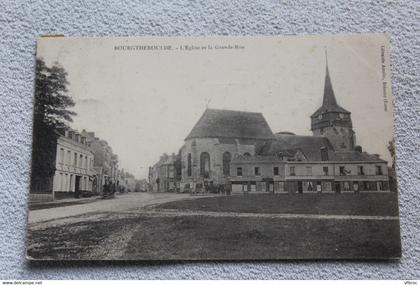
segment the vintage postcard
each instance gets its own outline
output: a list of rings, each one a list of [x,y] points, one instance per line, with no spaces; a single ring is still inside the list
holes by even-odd
[[[97,38],[42,37],[37,41],[32,164],[27,243],[27,258],[33,260],[245,260],[290,259],[393,259],[401,257],[401,249],[393,131],[393,116],[388,37],[384,34],[359,34],[353,35],[295,36],[133,37]]]

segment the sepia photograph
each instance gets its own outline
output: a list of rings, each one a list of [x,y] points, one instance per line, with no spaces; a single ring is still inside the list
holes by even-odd
[[[34,91],[32,162],[29,195],[27,234],[27,260],[210,260],[397,259],[401,257],[401,247],[395,157],[389,40],[386,34],[310,35],[308,36],[212,36],[190,37],[42,37],[37,40]]]

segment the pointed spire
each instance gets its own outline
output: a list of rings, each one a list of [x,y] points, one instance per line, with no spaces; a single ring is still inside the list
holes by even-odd
[[[328,66],[328,61],[327,50],[325,47],[326,70],[325,83],[324,88],[323,107],[327,108],[325,109],[330,109],[329,107],[333,106],[337,106],[337,103],[333,89],[330,77]]]

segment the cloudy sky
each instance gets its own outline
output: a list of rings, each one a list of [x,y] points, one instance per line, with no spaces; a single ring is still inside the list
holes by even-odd
[[[42,57],[49,66],[56,61],[68,71],[69,93],[76,102],[75,110],[78,114],[71,126],[76,129],[94,131],[98,137],[108,141],[119,158],[121,167],[141,178],[147,177],[148,167],[156,162],[163,152],[177,152],[191,129],[207,107],[214,108],[262,112],[274,132],[287,131],[310,136],[310,115],[321,105],[325,74],[325,50],[328,50],[328,63],[333,86],[339,104],[351,112],[357,143],[363,146],[365,151],[377,153],[389,161],[389,154],[386,147],[393,134],[392,99],[390,88],[387,39],[382,35],[368,36],[354,36],[294,37],[211,37],[181,38],[177,37],[161,38],[43,38],[38,41],[37,56]],[[387,84],[385,95],[390,102],[384,111],[383,81]],[[385,51],[385,79],[382,69],[381,50]],[[144,46],[159,46],[160,50],[147,50]],[[185,45],[196,47],[186,50]],[[131,50],[120,48],[130,46]]]

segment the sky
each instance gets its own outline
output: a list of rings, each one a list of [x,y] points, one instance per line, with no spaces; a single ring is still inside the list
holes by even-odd
[[[262,112],[273,132],[288,131],[302,135],[310,135],[310,115],[321,106],[323,93],[326,65],[326,50],[332,84],[339,105],[351,112],[357,144],[362,146],[364,151],[380,154],[382,158],[391,161],[387,146],[393,135],[393,114],[387,39],[383,34],[359,35],[223,37],[160,37],[78,38],[39,38],[37,45],[37,56],[43,58],[48,66],[58,62],[68,73],[68,93],[76,103],[74,110],[78,113],[70,127],[80,130],[94,131],[97,136],[107,141],[119,158],[119,166],[132,173],[138,178],[146,178],[149,166],[155,164],[162,153],[176,153],[182,146],[185,138],[207,107],[210,108]],[[384,95],[388,101],[384,103]]]

